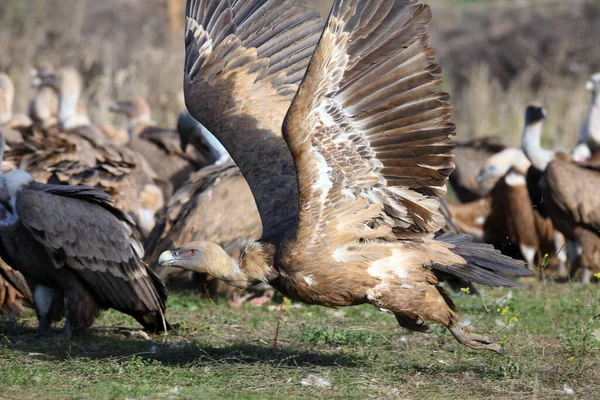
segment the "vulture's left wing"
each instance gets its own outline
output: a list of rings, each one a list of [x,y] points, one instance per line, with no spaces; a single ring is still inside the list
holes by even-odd
[[[164,312],[167,293],[165,286],[142,261],[143,251],[135,226],[127,215],[114,207],[108,195],[96,189],[83,186],[65,186],[34,183],[31,187],[20,192],[17,198],[16,207],[21,223],[50,251],[54,258],[56,268],[72,268],[92,289],[102,305],[142,316],[146,313]]]
[[[248,182],[255,198],[262,219],[264,240],[276,243],[294,230],[298,213],[297,187],[295,170],[289,150],[281,135],[282,123],[318,40],[322,25],[316,11],[302,7],[299,0],[187,0],[186,55],[184,85],[186,105],[192,116],[214,134],[227,150]]]
[[[431,17],[430,9],[413,1],[359,1],[337,0],[308,69],[284,123],[284,135],[296,163],[300,195],[299,241],[306,244],[306,254],[311,254],[310,247],[326,246],[337,251],[331,257],[339,261],[348,259],[344,249],[363,240],[391,240],[430,237],[445,224],[439,209],[439,198],[445,193],[447,176],[454,170],[451,136],[455,127],[449,122],[451,108],[447,103],[448,95],[438,91],[440,68],[433,61],[434,51],[427,43],[426,27]]]

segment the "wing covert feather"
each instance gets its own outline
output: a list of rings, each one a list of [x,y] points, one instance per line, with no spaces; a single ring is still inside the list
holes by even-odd
[[[446,191],[446,179],[454,169],[451,137],[455,127],[449,122],[450,114],[447,94],[438,91],[440,68],[433,62],[434,50],[428,46],[426,28],[431,16],[429,8],[414,1],[356,1],[336,0],[327,24],[305,76],[284,122],[284,135],[296,163],[300,197],[300,217],[297,237],[310,246],[327,244],[332,248],[368,240],[393,241],[400,239],[431,237],[445,222],[439,210],[439,199]]]

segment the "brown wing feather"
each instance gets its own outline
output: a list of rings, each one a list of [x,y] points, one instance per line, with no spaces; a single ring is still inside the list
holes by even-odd
[[[296,0],[189,0],[187,5],[186,54],[184,89],[187,107],[192,115],[216,136],[233,158],[248,182],[255,198],[263,222],[263,239],[277,243],[294,232],[298,214],[298,197],[295,168],[288,148],[281,135],[282,122],[317,42],[322,25],[316,12],[300,6]]]
[[[439,197],[445,193],[446,179],[454,168],[452,150],[454,146],[449,138],[454,132],[454,127],[450,122],[450,106],[446,104],[448,96],[437,91],[440,69],[433,61],[433,50],[427,44],[426,26],[430,19],[429,8],[410,1],[401,2],[381,1],[336,1],[321,39],[284,123],[284,134],[294,157],[298,171],[301,204],[298,237],[308,246],[328,246],[334,248],[357,239],[388,240],[430,236],[445,223],[439,209]]]
[[[138,318],[143,319],[145,313],[163,314],[167,294],[165,286],[142,262],[143,252],[135,226],[127,215],[114,207],[108,195],[95,189],[81,186],[75,187],[34,183],[31,187],[20,192],[17,198],[16,207],[21,223],[53,254],[57,268],[70,267],[92,288],[101,305],[131,313]],[[145,325],[153,325],[152,321],[148,320]]]
[[[586,227],[596,232],[600,231],[600,198],[597,194],[597,189],[600,184],[600,171],[597,166],[589,165],[582,165],[567,161],[555,160],[548,165],[545,176],[548,207],[552,208],[564,216],[556,219],[557,227],[561,228],[561,220],[569,220]]]

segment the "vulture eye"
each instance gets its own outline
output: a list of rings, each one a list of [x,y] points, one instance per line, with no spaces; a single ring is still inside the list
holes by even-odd
[[[193,249],[191,250],[189,250],[188,253],[190,256],[195,256],[197,254],[197,250]]]

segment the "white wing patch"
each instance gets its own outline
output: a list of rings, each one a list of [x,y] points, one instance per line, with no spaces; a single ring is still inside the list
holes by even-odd
[[[333,183],[329,175],[329,173],[331,170],[324,157],[320,154],[316,148],[312,148],[315,153],[317,161],[317,166],[318,178],[313,186],[313,190],[317,191],[321,191],[320,199],[323,204],[326,199],[329,192],[333,186]]]

